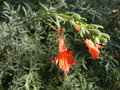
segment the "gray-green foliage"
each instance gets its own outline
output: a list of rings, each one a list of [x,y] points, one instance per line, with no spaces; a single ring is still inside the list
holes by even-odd
[[[36,0],[33,2],[32,0],[28,1],[26,0],[24,3],[20,0],[15,1],[11,0],[4,3],[2,11],[2,21],[0,21],[0,90],[43,90],[93,90],[98,89],[96,90],[113,89],[120,88],[119,83],[120,75],[120,70],[118,58],[114,58],[114,51],[109,48],[114,46],[115,48],[120,49],[119,44],[114,45],[115,42],[105,49],[102,53],[100,58],[96,60],[92,59],[88,52],[88,50],[82,40],[82,38],[87,38],[91,37],[95,43],[100,43],[100,40],[95,38],[102,38],[101,31],[96,32],[100,28],[103,26],[92,24],[87,24],[83,22],[87,20],[80,16],[76,18],[75,14],[66,12],[64,11],[67,10],[70,12],[76,11],[84,16],[87,17],[88,21],[95,21],[95,17],[102,19],[101,13],[94,10],[93,7],[87,6],[84,7],[77,4],[81,3],[81,5],[85,1],[75,0],[74,4],[72,0],[65,0],[66,4],[64,3],[56,4],[61,1],[55,0]],[[56,31],[57,27],[55,16],[57,14],[61,24],[66,30],[64,31],[65,41],[67,43],[68,49],[74,51],[74,57],[77,63],[77,64],[70,69],[70,73],[67,78],[63,76],[63,72],[57,68],[55,64],[51,63],[51,61],[58,53],[58,36]],[[72,21],[77,21],[77,24],[81,25],[82,27],[80,34],[76,33],[73,26],[73,23],[71,23],[71,19],[75,19]],[[119,40],[119,33],[116,34],[118,38],[114,38]],[[64,23],[66,26],[66,21],[68,26],[69,27],[64,27]],[[90,3],[91,0],[87,1],[85,3]],[[109,37],[102,35],[106,38],[109,39]],[[91,13],[92,17],[87,15]],[[77,11],[81,9],[81,12]],[[77,5],[76,7],[75,2]]]

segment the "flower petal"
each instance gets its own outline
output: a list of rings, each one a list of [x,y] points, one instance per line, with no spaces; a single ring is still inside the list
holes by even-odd
[[[93,40],[87,39],[83,41],[85,42],[85,43],[89,49],[89,51],[93,58],[98,58],[100,54],[100,48],[104,48],[104,46],[97,45],[95,46],[93,42],[91,41]]]
[[[65,75],[67,75],[68,71],[69,73],[69,68],[73,67],[71,66],[77,63],[75,61],[72,57],[73,51],[64,51],[60,53],[59,54],[57,57],[56,56],[54,60],[51,61],[53,62],[57,62],[58,60],[58,65],[61,70],[63,70]]]

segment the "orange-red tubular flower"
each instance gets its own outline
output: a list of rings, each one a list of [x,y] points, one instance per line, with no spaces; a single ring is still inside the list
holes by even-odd
[[[93,42],[91,41],[93,40],[87,39],[83,41],[85,42],[85,43],[89,49],[89,51],[93,58],[99,58],[100,52],[100,48],[104,48],[104,46],[97,45],[95,46]]]
[[[58,29],[59,35],[59,55],[55,57],[55,59],[51,61],[54,62],[59,62],[57,63],[60,69],[64,71],[64,75],[66,76],[69,72],[69,68],[73,65],[77,63],[75,61],[72,57],[73,53],[73,51],[67,51],[66,44],[64,42],[62,35],[62,29],[60,29],[62,28]]]

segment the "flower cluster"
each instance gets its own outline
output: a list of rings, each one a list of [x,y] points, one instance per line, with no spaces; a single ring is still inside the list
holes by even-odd
[[[59,39],[59,55],[54,58],[55,59],[51,61],[53,62],[57,62],[58,67],[63,71],[64,71],[64,75],[66,76],[69,72],[69,68],[71,68],[73,64],[74,66],[76,63],[76,61],[72,58],[73,52],[74,51],[68,51],[62,35],[63,29],[61,28],[58,29]],[[103,48],[104,48],[104,46],[96,45],[93,43],[91,39],[85,39],[84,41],[89,50],[90,53],[93,58],[99,58],[100,53],[100,49]],[[76,26],[75,29],[79,31],[77,32],[80,32],[80,26]]]

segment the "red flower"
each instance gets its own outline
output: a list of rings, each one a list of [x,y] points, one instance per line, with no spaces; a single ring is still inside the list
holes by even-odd
[[[91,40],[87,39],[83,41],[85,42],[85,43],[89,49],[89,51],[91,54],[93,58],[98,58],[100,54],[100,48],[104,48],[104,46],[97,45],[95,46],[93,42]]]
[[[69,68],[74,64],[76,64],[75,60],[72,58],[73,52],[74,51],[67,51],[66,44],[64,42],[62,35],[62,29],[60,29],[62,28],[58,29],[60,39],[59,37],[59,55],[57,57],[56,56],[54,60],[51,61],[54,62],[59,62],[57,63],[59,67],[59,68],[63,70],[64,71],[64,75],[67,75],[69,72]]]

